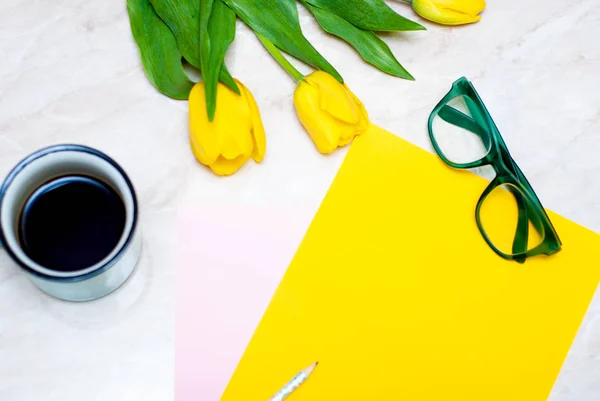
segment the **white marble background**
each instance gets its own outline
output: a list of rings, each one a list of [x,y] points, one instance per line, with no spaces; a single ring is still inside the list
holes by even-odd
[[[214,203],[300,206],[315,212],[344,157],[345,149],[327,158],[318,154],[297,121],[292,106],[293,84],[266,54],[250,31],[240,24],[237,39],[228,56],[229,69],[253,91],[262,113],[268,137],[268,153],[262,165],[248,164],[236,176],[220,180],[196,163],[187,144],[187,103],[170,100],[157,93],[146,80],[131,36],[124,0],[0,0],[0,175],[4,175],[17,161],[40,147],[60,142],[74,142],[96,147],[115,157],[129,173],[138,190],[145,245],[143,260],[133,278],[114,295],[88,304],[68,304],[47,297],[34,288],[4,253],[0,251],[0,401],[173,400],[174,332],[175,221],[178,207],[199,208]],[[470,77],[487,104],[515,158],[532,183],[545,206],[600,233],[600,49],[600,3],[596,0],[565,1],[561,0],[490,0],[481,22],[468,27],[448,28],[426,23],[428,32],[385,35],[391,48],[418,81],[410,82],[389,77],[364,64],[350,47],[321,33],[306,12],[300,12],[307,35],[338,69],[368,109],[373,122],[429,150],[425,123],[429,112],[459,75]],[[549,400],[600,401],[600,298],[595,297]],[[398,0],[389,3],[406,16],[413,15],[409,7]]]

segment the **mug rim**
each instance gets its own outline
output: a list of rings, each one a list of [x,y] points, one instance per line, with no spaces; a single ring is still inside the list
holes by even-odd
[[[59,277],[45,274],[32,268],[22,261],[14,252],[8,244],[4,233],[4,229],[0,224],[0,235],[1,247],[5,249],[9,255],[18,265],[29,273],[41,278],[54,281],[67,282],[75,282],[89,279],[102,273],[109,269],[119,260],[129,247],[134,237],[136,231],[138,216],[138,205],[136,193],[133,185],[127,174],[121,166],[114,160],[103,152],[85,145],[69,144],[58,144],[42,148],[32,153],[20,161],[8,174],[0,187],[0,212],[2,209],[6,191],[20,172],[31,163],[45,156],[56,153],[70,151],[86,153],[100,158],[112,165],[123,178],[131,194],[133,206],[133,212],[131,228],[125,241],[115,255],[109,260],[92,271],[79,275],[64,277]]]

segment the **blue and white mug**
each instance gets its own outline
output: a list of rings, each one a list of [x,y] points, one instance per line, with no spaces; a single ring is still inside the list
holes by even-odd
[[[118,288],[130,277],[140,257],[142,242],[138,227],[138,206],[134,187],[124,170],[112,159],[100,151],[82,145],[55,145],[40,150],[23,159],[9,174],[0,188],[0,238],[2,245],[10,256],[22,269],[34,284],[49,295],[68,301],[89,301],[105,296]],[[20,243],[18,234],[19,217],[28,198],[43,184],[56,178],[71,175],[84,175],[98,180],[110,186],[120,197],[125,207],[125,220],[124,229],[115,248],[96,264],[75,271],[61,271],[50,269],[35,262],[24,251]]]

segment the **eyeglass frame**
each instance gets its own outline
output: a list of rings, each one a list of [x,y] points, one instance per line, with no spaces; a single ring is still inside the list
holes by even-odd
[[[496,176],[490,183],[479,198],[475,211],[476,223],[486,243],[502,258],[523,263],[526,258],[544,254],[549,256],[560,251],[562,243],[552,223],[538,197],[523,173],[510,154],[506,145],[497,127],[479,95],[470,81],[465,77],[461,77],[452,84],[452,88],[436,106],[431,113],[428,122],[429,136],[435,151],[444,163],[455,169],[470,169],[489,165],[494,169]],[[481,207],[488,195],[497,188],[503,185],[516,188],[518,193],[510,191],[517,201],[518,211],[518,221],[511,254],[507,254],[496,247],[486,233],[480,218]],[[485,156],[478,160],[468,163],[455,163],[447,158],[438,143],[433,132],[433,122],[437,116],[448,123],[464,129],[479,137],[488,150]],[[530,221],[542,239],[541,243],[528,251],[529,227]],[[457,109],[448,105],[451,101],[462,96],[472,117],[468,116]],[[441,116],[440,111],[448,117],[452,122]]]

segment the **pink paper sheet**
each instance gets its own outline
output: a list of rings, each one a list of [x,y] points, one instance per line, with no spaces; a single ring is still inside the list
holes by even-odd
[[[268,208],[253,207],[239,208],[225,207],[182,211],[179,217],[178,235],[180,247],[178,255],[175,378],[175,401],[218,401],[226,387],[271,298],[294,255],[309,225],[312,214],[307,210],[275,210]]]

